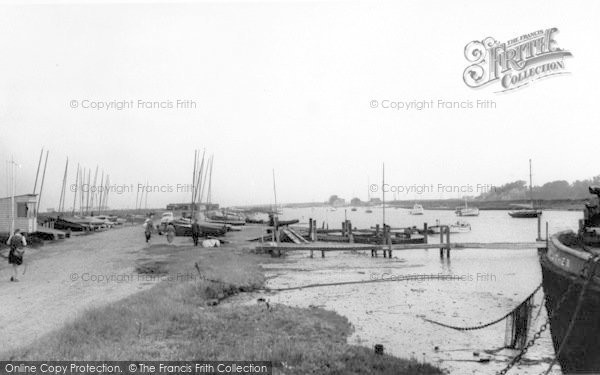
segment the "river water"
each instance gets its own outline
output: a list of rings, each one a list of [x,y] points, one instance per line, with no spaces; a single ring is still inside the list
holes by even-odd
[[[270,296],[271,301],[301,307],[315,306],[335,311],[349,319],[355,329],[349,340],[350,343],[371,347],[376,344],[383,344],[386,353],[406,358],[413,358],[435,364],[453,374],[492,374],[501,369],[517,352],[513,350],[503,349],[506,327],[505,321],[484,329],[471,331],[459,331],[442,327],[423,320],[429,319],[455,326],[471,326],[489,322],[504,315],[522,302],[541,283],[541,271],[536,250],[496,250],[480,249],[452,250],[451,259],[440,260],[438,249],[424,250],[394,251],[393,259],[373,258],[367,253],[334,252],[310,259],[307,252],[291,252],[283,264],[265,265],[271,278],[268,287],[278,288],[343,281],[378,279],[407,275],[452,274],[453,280],[431,279],[323,287],[281,292]],[[471,223],[472,232],[451,235],[451,242],[531,242],[537,237],[537,219],[512,219],[506,211],[481,211],[480,216],[460,219]],[[382,222],[382,208],[373,208],[373,214],[365,213],[363,208],[331,211],[326,208],[285,209],[281,219],[300,219],[301,224],[311,218],[318,220],[319,226],[325,220],[331,228],[339,227],[346,216],[356,228],[365,228]],[[421,216],[410,215],[407,209],[386,209],[386,223],[394,227],[432,225],[438,220],[443,224],[450,224],[458,220],[453,211],[430,210]],[[546,369],[554,354],[549,333],[545,332],[527,354],[525,360],[508,373],[519,374],[537,374]],[[545,211],[542,218],[542,235],[545,236],[545,223],[548,222],[550,233],[567,229],[576,230],[578,221],[582,216],[581,212]],[[541,291],[536,294],[531,334],[546,320]],[[430,236],[430,242],[438,242],[437,236]],[[489,358],[489,362],[478,362],[483,358]],[[560,374],[558,364],[553,373]]]

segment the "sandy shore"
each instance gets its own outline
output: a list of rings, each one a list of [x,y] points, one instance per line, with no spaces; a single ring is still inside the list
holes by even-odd
[[[140,226],[135,226],[111,230],[49,243],[37,249],[27,249],[25,256],[27,267],[25,275],[19,275],[20,282],[15,283],[9,282],[12,272],[6,259],[2,258],[3,262],[0,266],[0,338],[0,353],[21,346],[26,346],[41,336],[60,327],[66,322],[74,319],[85,309],[110,303],[152,286],[155,282],[139,279],[134,271],[136,254],[147,246]],[[153,243],[166,243],[166,238],[154,235]],[[189,238],[176,238],[176,242],[189,241]]]

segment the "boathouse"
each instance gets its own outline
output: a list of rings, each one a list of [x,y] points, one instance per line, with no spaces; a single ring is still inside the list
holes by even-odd
[[[12,197],[0,198],[0,234],[7,235],[13,229],[19,229],[23,232],[28,233],[32,233],[37,231],[37,214],[36,210],[37,200],[37,195],[34,194],[18,195],[14,197],[14,211],[11,209]],[[11,228],[12,222],[11,214],[14,212],[14,218],[15,228]]]

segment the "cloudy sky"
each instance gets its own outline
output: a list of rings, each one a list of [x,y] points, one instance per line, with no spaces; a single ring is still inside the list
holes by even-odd
[[[113,185],[145,183],[174,186],[191,183],[194,149],[203,149],[214,155],[213,196],[223,206],[273,202],[272,173],[275,169],[279,202],[325,201],[332,194],[366,199],[368,184],[381,180],[381,164],[386,163],[386,182],[392,185],[432,184],[453,185],[499,184],[528,177],[528,158],[533,158],[535,185],[556,179],[577,180],[600,174],[594,163],[599,122],[597,65],[600,60],[597,21],[600,2],[516,1],[437,1],[289,2],[111,3],[3,3],[0,7],[0,156],[0,195],[7,195],[5,161],[13,157],[18,164],[17,194],[32,192],[41,147],[50,151],[41,208],[57,207],[66,160],[110,174]],[[498,94],[499,84],[474,90],[463,83],[463,71],[469,65],[464,55],[465,44],[491,36],[503,42],[540,29],[559,28],[555,38],[558,46],[573,53],[565,62],[567,74],[541,80],[519,90]],[[497,108],[398,110],[382,107],[385,101],[461,101],[494,100]],[[190,199],[189,193],[150,193],[148,206],[156,207]],[[110,196],[112,207],[134,207],[135,193]],[[406,194],[398,198],[455,198],[459,194],[434,192],[427,195]],[[89,108],[102,103],[134,103],[123,110]],[[146,102],[170,102],[174,108],[144,108]],[[177,100],[195,102],[195,108],[177,108]],[[75,169],[69,168],[68,184],[75,182]]]

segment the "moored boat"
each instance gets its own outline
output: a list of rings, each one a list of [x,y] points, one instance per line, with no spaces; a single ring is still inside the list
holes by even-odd
[[[578,234],[571,231],[560,232],[549,238],[547,249],[540,254],[544,291],[546,298],[545,304],[548,312],[551,334],[556,356],[564,373],[600,373],[600,348],[597,344],[597,338],[600,334],[600,272],[595,265],[600,251],[600,187],[590,188],[590,192],[597,195],[592,203],[586,204],[584,219],[580,221]]]
[[[514,210],[507,213],[513,218],[536,218],[542,215],[542,210],[534,208],[533,194],[532,183],[531,160],[530,158],[529,163],[529,182],[530,204],[526,205],[518,204],[514,205],[522,208],[520,209]]]
[[[422,215],[424,214],[424,210],[422,206],[422,205],[415,203],[413,207],[410,211],[410,214],[413,215]]]
[[[476,207],[468,207],[467,201],[465,198],[465,203],[464,207],[457,207],[455,211],[455,212],[457,216],[479,216],[479,209]]]
[[[461,221],[457,221],[456,223],[448,225],[451,234],[452,233],[463,233],[470,232],[471,230],[471,226],[469,223]],[[437,224],[428,228],[430,234],[439,234],[441,231],[442,225],[439,225],[439,223],[435,223]]]
[[[526,209],[513,210],[508,213],[511,217],[516,218],[537,218],[537,217],[542,215],[542,211],[538,209],[534,209],[524,208]]]

